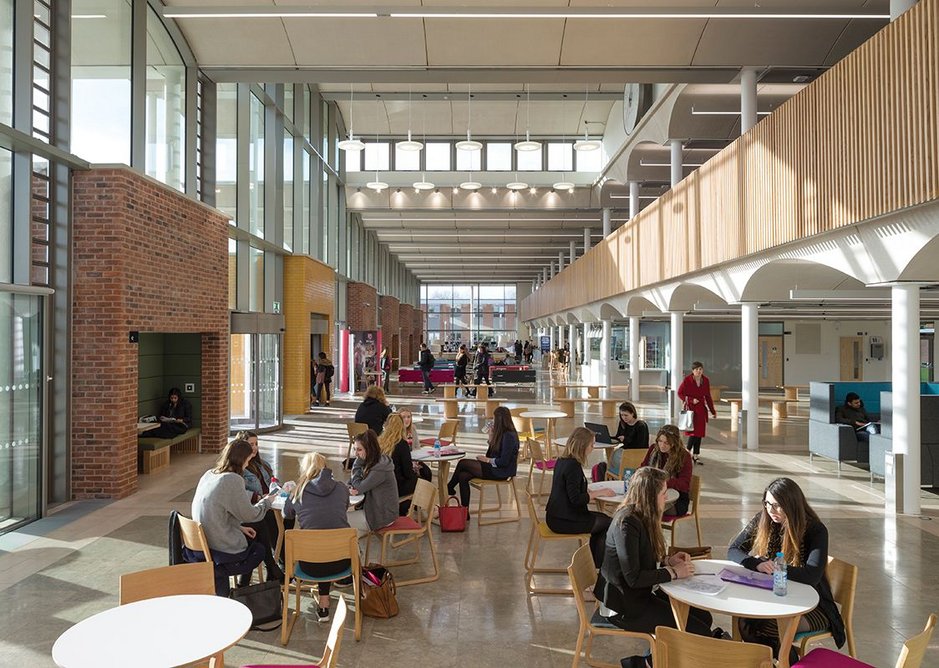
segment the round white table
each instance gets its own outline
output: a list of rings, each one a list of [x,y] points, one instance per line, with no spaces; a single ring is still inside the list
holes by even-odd
[[[678,628],[684,630],[690,607],[694,607],[728,615],[733,618],[734,635],[737,636],[737,618],[772,618],[777,620],[780,639],[780,647],[777,665],[782,668],[789,668],[789,653],[801,615],[813,610],[820,600],[814,587],[789,580],[786,597],[777,596],[770,590],[733,583],[721,581],[717,574],[725,567],[742,568],[739,564],[725,560],[699,560],[695,564],[695,577],[727,585],[720,593],[711,595],[695,591],[682,585],[682,579],[662,584],[661,588],[669,597]]]
[[[285,506],[288,496],[283,495],[279,495],[273,500],[271,508],[279,512],[282,512]],[[365,494],[351,495],[350,493],[349,500],[349,506],[352,507],[357,505],[365,500]]]
[[[185,665],[205,659],[224,651],[239,642],[250,629],[252,618],[250,610],[240,602],[224,597],[205,595],[175,595],[144,600],[109,609],[87,618],[68,629],[55,642],[52,651],[53,662],[64,668],[101,668],[133,666],[140,668],[162,668]]]
[[[466,453],[461,451],[447,454],[447,449],[443,448],[441,454],[438,455],[434,453],[434,447],[412,450],[411,455],[413,461],[424,462],[430,464],[437,463],[438,499],[438,505],[445,505],[447,496],[447,491],[446,487],[448,480],[450,462],[459,460],[466,457]]]
[[[625,485],[623,480],[609,480],[607,481],[593,482],[588,484],[588,490],[594,490],[606,488],[615,491],[613,496],[598,497],[594,500],[601,502],[619,504],[625,499]],[[679,496],[679,491],[669,487],[666,493],[666,503],[672,503],[678,500]]]
[[[594,450],[612,450],[622,444],[618,443],[598,443],[594,442]],[[562,448],[567,448],[568,437],[560,437],[553,440],[554,444]]]
[[[531,419],[544,419],[546,427],[545,438],[546,444],[553,444],[553,436],[555,420],[559,418],[566,418],[568,414],[563,411],[552,409],[539,409],[537,410],[532,410],[520,413],[520,417]],[[549,446],[546,456],[549,459],[553,458]]]

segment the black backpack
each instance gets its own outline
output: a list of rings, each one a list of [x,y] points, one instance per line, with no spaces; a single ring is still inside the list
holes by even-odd
[[[326,365],[324,371],[326,380],[332,380],[334,373],[334,369],[333,365]]]

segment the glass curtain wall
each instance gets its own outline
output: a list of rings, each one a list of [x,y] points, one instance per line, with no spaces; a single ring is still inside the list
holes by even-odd
[[[149,8],[147,22],[146,141],[146,173],[160,181],[180,191],[185,190],[185,146],[186,72],[182,57],[166,29],[153,10]]]
[[[250,127],[248,188],[249,188],[249,227],[251,234],[264,239],[265,227],[264,191],[265,185],[264,162],[265,111],[264,104],[256,95],[250,94]]]
[[[0,123],[12,126],[13,84],[13,14],[14,0],[0,0]]]
[[[13,246],[12,187],[12,153],[6,149],[0,148],[0,282],[11,283],[13,279],[13,263],[12,250]]]
[[[433,343],[462,343],[471,344],[482,341],[494,346],[507,346],[517,338],[516,284],[455,284],[451,285],[422,285],[420,289],[421,309],[425,317],[428,340]]]
[[[215,196],[216,207],[230,217],[230,222],[234,224],[237,214],[237,93],[237,84],[224,83],[216,85]]]

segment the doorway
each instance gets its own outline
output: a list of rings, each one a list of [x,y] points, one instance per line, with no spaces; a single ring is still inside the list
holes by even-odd
[[[783,336],[779,335],[758,336],[759,389],[775,389],[784,385],[783,368]]]
[[[855,336],[853,337],[840,337],[839,341],[840,361],[840,381],[863,381],[863,337]]]
[[[934,347],[935,335],[933,331],[928,331],[922,330],[920,337],[920,378],[921,382],[933,382],[934,378]]]

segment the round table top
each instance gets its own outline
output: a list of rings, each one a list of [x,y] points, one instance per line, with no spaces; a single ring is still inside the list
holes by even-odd
[[[228,598],[209,595],[175,595],[144,600],[109,609],[87,618],[68,629],[56,640],[51,654],[56,665],[68,668],[102,668],[128,666],[161,668],[184,665],[209,657],[234,645],[249,631],[253,615],[244,604]]]
[[[726,585],[723,591],[715,595],[700,593],[682,586],[680,580],[659,585],[669,596],[698,608],[740,617],[755,618],[783,618],[803,614],[815,608],[819,601],[818,592],[811,586],[789,580],[786,596],[777,596],[770,590],[728,582],[721,581],[717,575],[724,567],[742,567],[735,562],[724,560],[696,560],[695,565],[695,578],[703,577],[710,581]]]
[[[533,410],[520,413],[520,417],[539,419],[551,419],[567,417],[567,413],[559,410],[550,409],[548,410]]]
[[[614,496],[597,497],[597,500],[609,503],[621,503],[625,498],[625,489],[624,482],[620,480],[610,480],[606,481],[594,482],[588,484],[588,489],[593,490],[605,488],[614,490]],[[679,492],[673,488],[669,488],[666,493],[666,503],[672,503],[678,500],[679,496]]]
[[[271,508],[282,512],[285,506],[285,503],[288,497],[284,495],[278,495],[272,503]],[[365,500],[365,493],[362,494],[354,495],[350,494],[349,499],[349,506],[355,506]]]
[[[435,455],[434,448],[423,448],[412,451],[412,459],[416,461],[426,461],[430,462],[437,461],[452,461],[462,459],[466,457],[466,452],[462,452],[447,454],[442,453],[438,455]]]
[[[617,443],[600,443],[594,442],[594,449],[599,450],[613,449],[622,444]],[[551,441],[556,445],[567,448],[568,437],[560,437]]]

